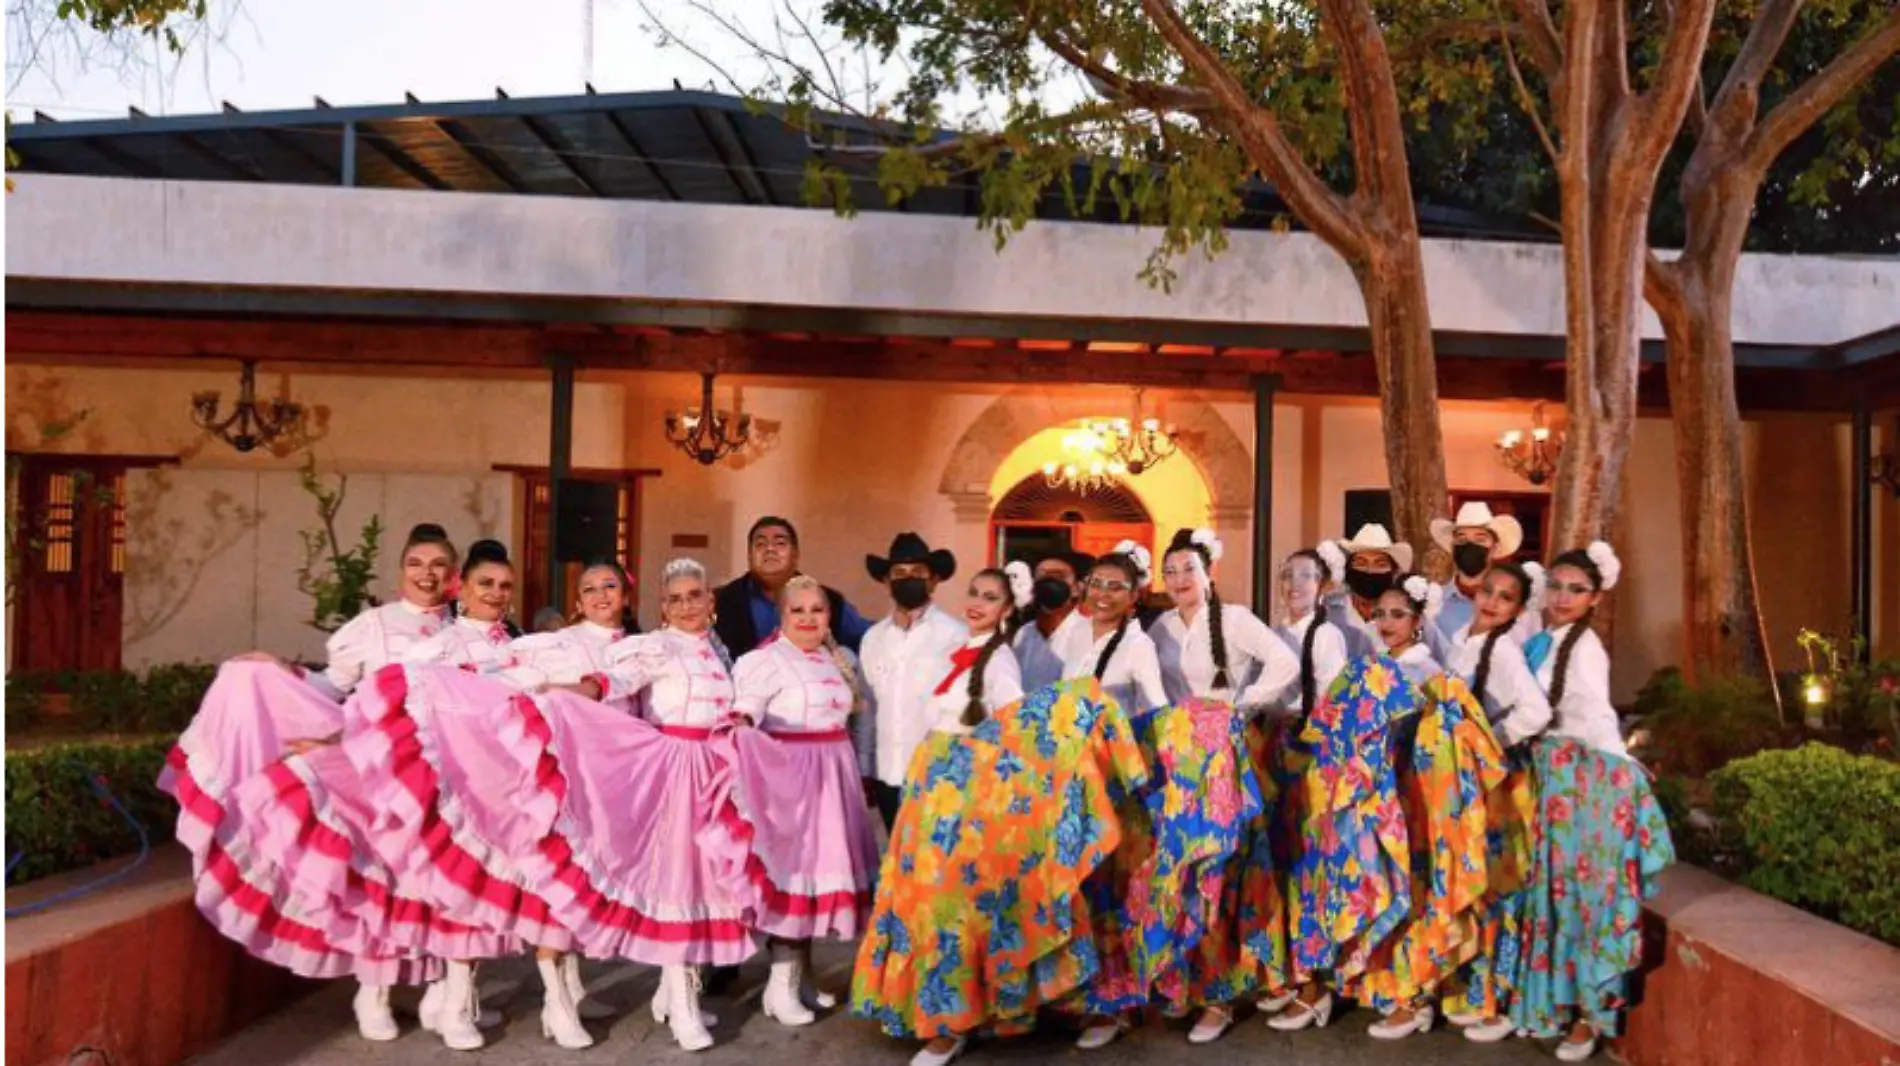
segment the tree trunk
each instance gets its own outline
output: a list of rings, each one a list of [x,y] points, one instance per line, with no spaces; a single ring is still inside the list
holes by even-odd
[[[1681,510],[1684,623],[1683,669],[1690,683],[1741,674],[1773,682],[1772,661],[1761,616],[1748,519],[1739,410],[1735,394],[1732,328],[1732,289],[1760,179],[1713,128],[1701,140],[1682,179],[1682,198],[1686,208],[1686,241],[1680,259],[1659,269],[1665,280],[1654,301],[1664,325]]]
[[[1414,545],[1422,562],[1431,546],[1430,520],[1447,515],[1449,505],[1427,288],[1421,250],[1415,226],[1408,235],[1373,244],[1366,264],[1355,268],[1364,297],[1379,384],[1385,455],[1391,492],[1395,539]]]

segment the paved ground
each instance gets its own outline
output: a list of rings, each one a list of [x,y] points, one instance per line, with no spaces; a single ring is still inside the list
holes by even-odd
[[[884,1038],[873,1026],[841,1016],[826,1017],[803,1029],[788,1029],[762,1016],[757,1006],[766,971],[762,962],[745,967],[735,992],[705,1001],[720,1017],[714,1049],[694,1055],[680,1050],[647,1010],[658,972],[647,967],[588,963],[583,971],[591,993],[626,1012],[611,1021],[589,1024],[597,1044],[586,1052],[565,1052],[540,1036],[538,1020],[541,989],[532,965],[523,959],[484,966],[481,979],[483,1002],[506,1013],[504,1028],[490,1032],[490,1046],[475,1054],[451,1052],[404,1016],[405,1036],[391,1044],[371,1044],[357,1038],[348,1006],[353,986],[340,981],[195,1060],[201,1066],[351,1066],[400,1063],[459,1063],[465,1066],[561,1066],[590,1063],[773,1064],[777,1066],[904,1066],[917,1045]],[[977,1045],[962,1061],[972,1064],[1065,1060],[1097,1066],[1131,1066],[1191,1061],[1199,1066],[1270,1062],[1276,1066],[1343,1066],[1349,1064],[1424,1066],[1527,1066],[1555,1061],[1544,1051],[1522,1041],[1487,1047],[1471,1045],[1449,1029],[1389,1044],[1365,1036],[1371,1013],[1356,1011],[1337,1017],[1327,1030],[1294,1034],[1272,1033],[1258,1018],[1246,1017],[1221,1042],[1201,1048],[1185,1044],[1185,1022],[1156,1023],[1096,1052],[1080,1052],[1059,1032]],[[847,983],[852,952],[841,944],[821,948],[817,964],[823,986],[841,991]]]

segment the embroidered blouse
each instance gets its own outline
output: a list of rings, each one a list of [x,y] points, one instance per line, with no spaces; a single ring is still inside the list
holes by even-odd
[[[1267,625],[1243,606],[1222,603],[1223,641],[1227,650],[1229,686],[1216,690],[1210,619],[1207,609],[1196,612],[1191,624],[1184,621],[1178,608],[1162,614],[1148,630],[1156,650],[1163,687],[1170,704],[1192,697],[1224,700],[1251,711],[1281,702],[1289,685],[1297,691],[1299,663]]]
[[[669,627],[654,632],[628,637],[610,645],[605,699],[623,699],[644,692],[645,715],[657,724],[709,729],[734,711],[735,691],[732,678],[711,639],[711,630],[695,636]]]

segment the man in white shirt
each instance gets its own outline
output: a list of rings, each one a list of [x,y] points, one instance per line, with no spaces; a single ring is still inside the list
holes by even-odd
[[[894,824],[910,759],[931,728],[930,698],[951,667],[950,655],[968,638],[967,626],[931,602],[937,585],[955,575],[955,557],[945,549],[932,550],[916,533],[903,533],[894,538],[887,558],[867,554],[867,568],[873,579],[888,586],[893,602],[893,613],[870,628],[861,646],[861,660],[874,702],[875,775],[870,788],[888,831]]]
[[[1014,638],[1013,648],[1021,670],[1021,683],[1025,692],[1033,692],[1061,680],[1064,663],[1053,647],[1061,631],[1086,624],[1086,620],[1080,611],[1082,580],[1093,566],[1093,557],[1077,552],[1061,552],[1044,557],[1035,564],[1033,593],[1036,614],[1029,624],[1022,626]]]
[[[1429,524],[1434,542],[1453,559],[1453,577],[1443,587],[1443,597],[1425,635],[1428,645],[1441,663],[1449,663],[1456,654],[1455,634],[1471,624],[1475,611],[1475,600],[1483,575],[1493,563],[1512,559],[1523,544],[1522,525],[1511,515],[1495,515],[1484,501],[1468,501],[1461,506],[1453,520],[1435,519]],[[1511,631],[1520,644],[1542,627],[1534,612],[1525,611]]]

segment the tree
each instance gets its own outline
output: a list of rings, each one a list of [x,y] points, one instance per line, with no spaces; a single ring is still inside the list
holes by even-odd
[[[1398,537],[1426,544],[1429,522],[1448,508],[1434,354],[1419,228],[1405,148],[1408,122],[1425,118],[1420,103],[1451,97],[1463,69],[1488,69],[1481,56],[1454,52],[1421,68],[1401,94],[1386,36],[1370,0],[1333,0],[1267,5],[1161,0],[827,0],[823,22],[884,63],[901,56],[909,72],[887,107],[864,116],[914,131],[908,144],[876,150],[878,182],[894,202],[929,187],[973,179],[979,185],[984,219],[1001,242],[1035,215],[1041,197],[1055,193],[1086,214],[1111,200],[1121,215],[1161,228],[1161,245],[1143,273],[1157,284],[1172,284],[1174,259],[1196,249],[1217,253],[1241,204],[1239,189],[1256,173],[1265,176],[1296,218],[1348,262],[1364,298],[1385,421],[1385,451]],[[820,136],[838,136],[811,118],[816,108],[862,112],[829,59],[798,63],[782,43],[745,34],[736,21],[699,2],[691,4],[787,73],[759,90]],[[813,196],[849,209],[850,174],[834,160],[807,176]],[[945,121],[946,108],[961,95],[997,105],[1003,113],[991,124]],[[940,140],[944,126],[961,126],[965,135]],[[813,33],[793,15],[794,35]],[[833,141],[843,155],[855,146]]]
[[[1803,174],[1808,200],[1824,202],[1828,178],[1869,171],[1874,152],[1890,165],[1900,163],[1900,125],[1895,122],[1893,96],[1871,103],[1886,108],[1885,127],[1870,130],[1858,108],[1841,105],[1867,86],[1869,78],[1900,50],[1900,5],[1839,0],[1809,6],[1801,0],[1764,0],[1752,19],[1737,18],[1718,39],[1733,42],[1725,74],[1708,79],[1718,87],[1711,101],[1694,100],[1692,148],[1679,180],[1685,234],[1680,257],[1648,261],[1647,297],[1664,324],[1682,514],[1685,623],[1684,671],[1689,680],[1740,673],[1772,679],[1772,663],[1757,595],[1747,511],[1731,322],[1734,281],[1760,191],[1783,154],[1825,117],[1835,117],[1833,151],[1823,151]],[[1872,145],[1848,131],[1872,132]],[[1785,47],[1801,21],[1807,30]]]

